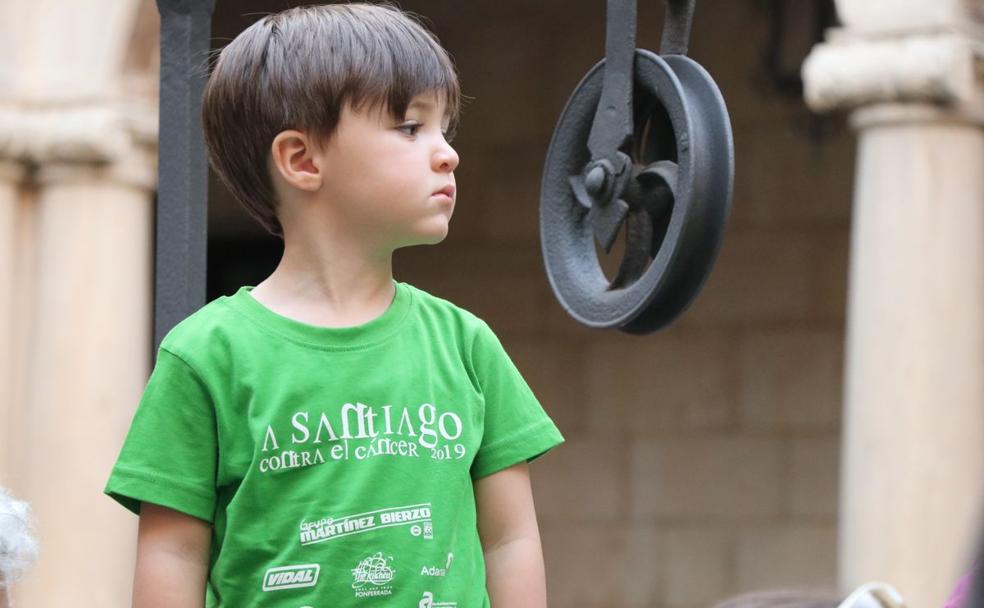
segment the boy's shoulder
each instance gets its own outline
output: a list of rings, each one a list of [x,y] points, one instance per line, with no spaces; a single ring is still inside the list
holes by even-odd
[[[477,339],[483,342],[498,341],[494,331],[485,320],[478,315],[445,298],[437,296],[415,286],[405,284],[412,291],[414,298],[417,302],[416,310],[418,315],[425,320],[433,320],[432,324],[443,328],[445,332],[457,334],[464,341],[470,343]]]
[[[230,303],[235,296],[223,295],[206,304],[175,325],[163,338],[160,348],[185,359],[192,358],[194,354],[214,349],[228,344],[231,336],[235,335],[237,328],[243,326],[243,319]]]
[[[477,315],[447,299],[433,294],[409,283],[400,283],[409,289],[417,307],[422,311],[441,316],[447,319],[458,322],[470,328],[478,328],[486,325],[484,321]]]

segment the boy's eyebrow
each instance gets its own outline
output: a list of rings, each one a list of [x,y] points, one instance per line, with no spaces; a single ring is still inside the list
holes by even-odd
[[[435,104],[431,101],[424,99],[415,99],[408,104],[407,109],[415,108],[419,108],[425,112],[427,112],[435,108]],[[449,122],[450,117],[445,111],[444,122]]]
[[[410,102],[407,107],[409,109],[414,108],[418,108],[426,112],[431,110],[435,108],[436,104],[434,102],[424,99],[417,99]],[[445,112],[445,117],[447,117],[447,112]]]

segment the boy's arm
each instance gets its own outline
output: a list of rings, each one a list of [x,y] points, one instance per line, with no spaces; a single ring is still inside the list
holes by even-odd
[[[133,598],[133,608],[203,608],[205,601],[205,588],[208,572],[211,531],[210,525],[201,519],[161,506],[144,502],[141,507]]]
[[[493,608],[546,608],[545,570],[527,463],[523,462],[475,481],[475,491],[478,526],[486,563],[487,587]]]

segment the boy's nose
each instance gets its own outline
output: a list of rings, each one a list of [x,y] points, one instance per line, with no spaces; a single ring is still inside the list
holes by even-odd
[[[459,162],[459,158],[457,152],[450,145],[445,143],[434,155],[434,161],[435,169],[439,171],[445,171],[450,172],[455,170]]]

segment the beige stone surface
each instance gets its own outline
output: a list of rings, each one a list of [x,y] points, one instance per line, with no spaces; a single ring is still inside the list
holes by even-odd
[[[941,605],[963,569],[979,529],[984,473],[984,347],[984,222],[984,186],[979,169],[984,161],[984,139],[978,126],[924,120],[934,113],[921,111],[913,121],[899,121],[906,113],[892,111],[893,122],[862,125],[850,298],[845,431],[845,467],[840,577],[847,588],[873,578],[891,581],[913,606]]]
[[[24,172],[18,165],[3,163],[0,167],[0,285],[9,286],[0,292],[0,429],[8,429],[18,421],[14,411],[14,366],[19,354],[15,337],[16,322],[14,314],[17,294],[16,271],[18,232],[18,214],[21,196],[20,187]],[[5,441],[0,449],[0,486],[10,484],[8,462],[12,452],[10,441]]]
[[[740,364],[742,372],[740,418],[743,428],[756,431],[829,432],[838,429],[841,405],[842,344],[843,336],[839,330],[771,330],[746,332],[742,340]]]
[[[626,540],[629,531],[623,525],[607,526],[596,526],[579,523],[545,523],[541,524],[541,537],[543,542],[547,576],[547,591],[550,605],[578,608],[599,608],[619,605],[623,597],[623,587],[627,581],[639,576],[636,564],[630,564],[627,559]]]
[[[506,10],[491,12],[485,20],[473,21],[472,35],[467,43],[473,47],[468,56],[460,58],[459,67],[465,76],[466,94],[472,97],[465,109],[468,124],[462,132],[462,137],[470,137],[484,143],[512,143],[534,136],[545,143],[553,129],[554,114],[547,106],[543,93],[544,83],[541,75],[551,70],[557,56],[542,31],[548,26],[540,19],[531,19],[521,13]],[[499,158],[499,166],[504,170],[523,166],[511,157]]]
[[[587,345],[587,417],[589,428],[596,433],[624,433],[641,436],[674,435],[680,432],[705,432],[730,428],[735,417],[733,395],[737,382],[733,344],[724,336],[709,332],[690,332],[682,330],[655,339],[619,334],[598,337]]]
[[[495,163],[497,158],[503,165],[498,171],[489,171],[486,180],[475,191],[470,203],[479,207],[486,237],[498,243],[520,241],[524,243],[539,243],[539,209],[541,186],[541,175],[525,168],[543,166],[545,156],[540,146],[530,144],[528,140],[524,139],[509,145],[491,146],[487,153],[490,163]]]
[[[734,437],[694,438],[684,439],[640,439],[633,441],[631,457],[630,514],[635,519],[649,518],[683,520],[745,520],[768,521],[779,515],[782,500],[781,469],[782,450],[778,440]]]
[[[810,223],[831,223],[843,229],[851,214],[851,180],[842,178],[852,172],[856,142],[849,129],[836,130],[829,137],[819,138],[810,145],[803,145],[804,133],[768,116],[760,116],[757,121],[737,122],[733,125],[736,156],[735,196],[731,215],[735,222],[757,226],[812,227]],[[783,154],[775,154],[775,150],[782,150]]]
[[[813,236],[809,230],[770,229],[741,230],[736,228],[726,233],[720,255],[703,291],[681,322],[694,325],[801,322],[809,319],[815,306],[816,280],[812,272],[814,249]]]
[[[737,588],[741,592],[773,588],[835,588],[837,584],[836,553],[837,532],[834,524],[786,524],[745,530],[739,534],[737,549]]]
[[[39,102],[72,102],[102,99],[119,91],[120,83],[118,71],[129,48],[130,35],[140,4],[139,0],[89,0],[80,3],[44,2],[5,2],[0,5],[0,22],[2,29],[0,52],[0,72],[6,76],[0,80],[0,98],[19,97],[24,100]],[[62,27],[60,36],[51,36],[54,27]]]
[[[142,95],[153,95],[154,87],[141,87],[154,63],[141,60],[122,70],[127,52],[138,48],[156,53],[157,31],[136,41],[130,38],[136,23],[147,15],[139,0],[76,3],[4,3],[0,8],[0,163],[23,162],[14,193],[4,169],[0,227],[0,280],[8,297],[0,307],[0,333],[13,326],[13,335],[3,334],[3,394],[0,398],[0,482],[31,504],[41,543],[40,561],[13,590],[15,604],[43,608],[84,603],[103,606],[123,605],[130,594],[136,520],[102,497],[101,490],[149,371],[151,199],[157,161],[145,146],[156,139],[156,110]]]
[[[627,468],[623,462],[624,452],[616,442],[605,439],[590,439],[576,437],[568,438],[565,444],[532,464],[532,479],[538,514],[542,519],[554,522],[578,521],[603,526],[615,524],[624,521],[628,479]]]
[[[665,579],[669,560],[667,549],[667,531],[664,526],[635,522],[631,522],[626,531],[626,557],[627,570],[620,587],[623,592],[620,603],[611,603],[607,605],[631,608],[639,608],[662,605],[669,582]]]
[[[117,605],[121,597],[129,597],[136,519],[100,494],[150,370],[150,255],[151,205],[144,189],[97,180],[90,171],[66,182],[46,183],[38,199],[38,260],[37,323],[33,338],[29,372],[27,425],[23,430],[23,451],[14,464],[21,478],[20,495],[31,503],[38,522],[42,547],[41,558],[14,595],[22,605],[45,607],[72,604],[81,596],[95,605]],[[100,560],[92,559],[92,547],[100,547]],[[122,573],[107,578],[106,572]]]
[[[607,400],[590,401],[586,392],[587,359],[584,345],[575,340],[567,340],[555,337],[515,337],[510,334],[500,335],[503,345],[546,411],[564,435],[571,438],[587,434],[589,411],[610,409],[614,405]]]
[[[730,594],[734,588],[735,545],[732,531],[716,528],[692,528],[671,529],[666,534],[663,582],[665,587],[659,597],[661,604],[672,606],[710,605]]]
[[[818,279],[817,314],[819,319],[825,323],[834,323],[838,329],[842,330],[847,308],[847,275],[849,263],[849,231],[841,226],[834,226],[818,232],[814,247],[814,259],[817,265]]]
[[[949,26],[958,26],[964,23],[969,7],[979,6],[979,0],[937,0],[933,2],[922,2],[918,0],[837,0],[836,4],[838,13],[842,21],[854,31],[861,33],[888,34],[897,34],[912,30],[931,29]]]
[[[840,0],[836,3],[845,28],[830,32],[826,43],[816,47],[804,66],[806,98],[813,108],[853,108],[852,124],[859,132],[849,303],[841,505],[839,583],[846,589],[872,579],[889,580],[913,606],[941,605],[961,571],[966,568],[970,547],[979,534],[984,472],[984,384],[980,372],[984,355],[984,325],[980,313],[984,296],[984,188],[979,169],[984,157],[982,85],[979,74],[982,4],[976,0],[948,0],[930,3],[907,0]]]
[[[840,493],[840,459],[841,443],[838,436],[832,435],[827,437],[800,437],[790,440],[788,468],[789,481],[788,500],[788,515],[793,518],[825,519],[832,522],[836,520]]]
[[[7,449],[8,458],[3,471],[4,481],[17,493],[23,485],[27,472],[17,465],[22,459],[27,440],[21,430],[26,428],[30,409],[28,399],[30,362],[36,321],[37,259],[37,189],[24,182],[17,192],[13,241],[16,254],[13,260],[13,281],[10,293],[12,298],[9,321],[13,327],[12,342],[9,347],[13,357],[9,378],[13,381],[9,387],[8,418],[9,425],[3,442]]]
[[[917,102],[938,104],[942,107],[971,102],[980,95],[976,71],[978,41],[951,31],[909,32],[886,37],[862,37],[855,31],[834,31],[836,35],[827,43],[816,46],[803,65],[805,80],[805,97],[810,106],[820,112],[838,108],[853,108],[874,103],[897,102]]]

